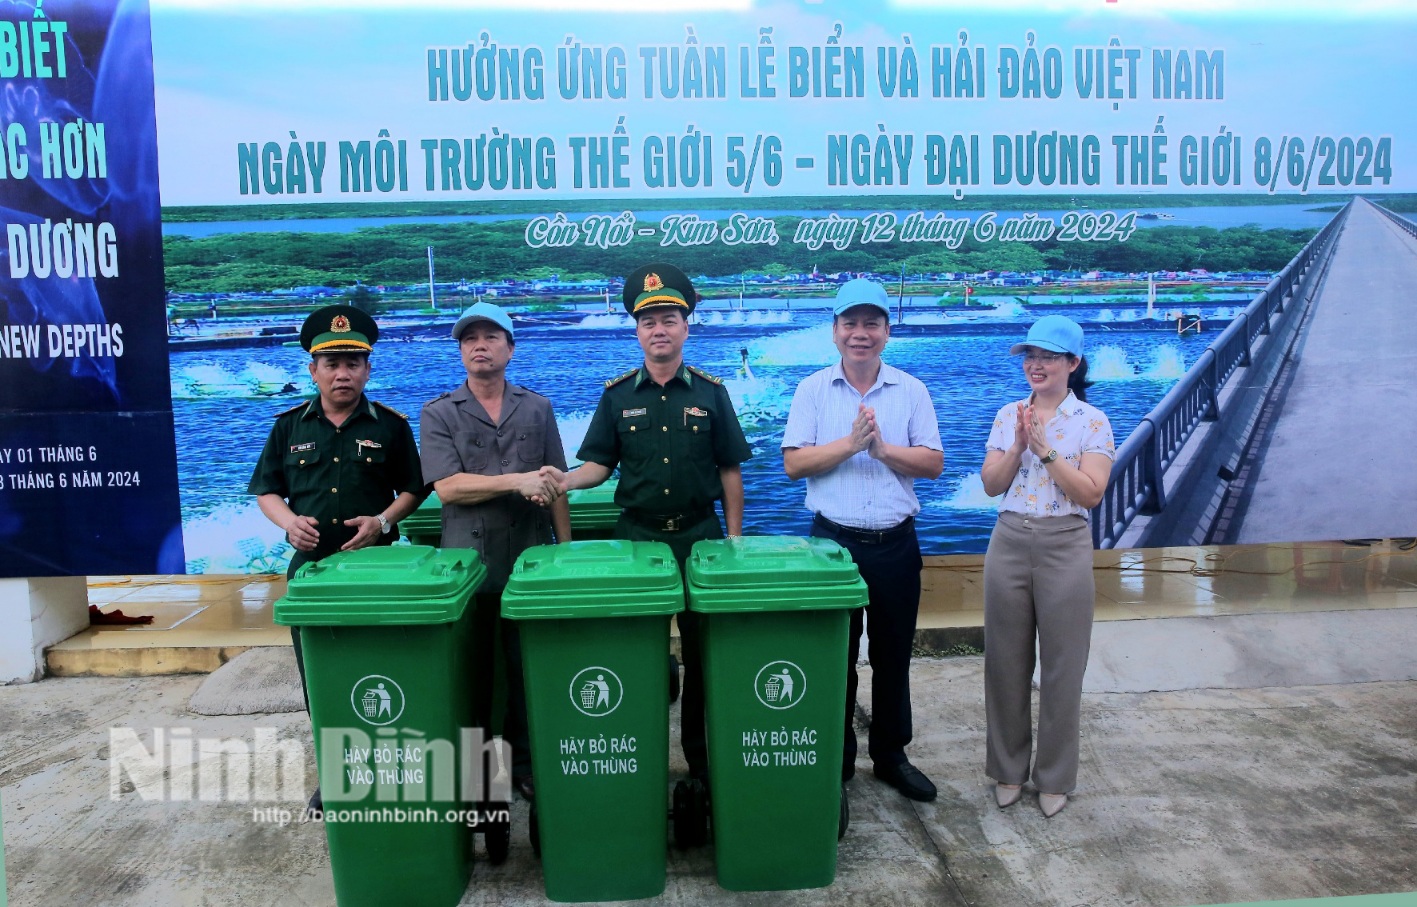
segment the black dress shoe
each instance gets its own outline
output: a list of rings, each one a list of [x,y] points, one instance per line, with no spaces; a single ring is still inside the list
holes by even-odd
[[[937,796],[937,790],[934,784],[919,770],[907,761],[894,766],[879,764],[874,765],[874,773],[879,779],[892,786],[907,798],[918,801],[927,802],[935,800]]]
[[[513,786],[517,792],[521,794],[523,798],[530,802],[534,802],[535,798],[535,789],[532,775],[524,776],[513,776]]]

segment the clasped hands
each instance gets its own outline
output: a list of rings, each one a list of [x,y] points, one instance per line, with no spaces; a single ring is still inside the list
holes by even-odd
[[[535,472],[523,474],[516,489],[525,499],[543,507],[549,506],[567,492],[565,472],[553,466],[545,465]]]
[[[848,439],[853,454],[867,451],[872,458],[881,459],[884,443],[875,419],[874,408],[860,404]]]
[[[1025,447],[1041,458],[1046,456],[1051,447],[1046,437],[1045,425],[1038,411],[1033,405],[1020,402],[1016,409],[1016,422],[1012,450],[1021,455]]]
[[[318,528],[319,523],[315,518],[307,515],[293,515],[285,527],[286,538],[295,549],[305,552],[314,551],[319,544],[320,534]],[[376,516],[359,516],[343,521],[343,525],[355,529],[355,536],[340,547],[342,551],[355,550],[367,547],[377,541],[382,533],[382,525]]]

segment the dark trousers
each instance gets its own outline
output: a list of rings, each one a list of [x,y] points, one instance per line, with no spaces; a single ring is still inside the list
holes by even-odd
[[[307,713],[309,712],[309,702],[305,671],[303,660],[303,651],[299,626],[290,626],[295,656]],[[311,559],[302,552],[296,550],[288,567],[286,576],[287,582],[293,577],[297,570]]]
[[[685,610],[676,615],[681,641],[681,659],[684,671],[680,697],[681,717],[681,745],[692,777],[706,777],[708,772],[703,671],[698,614]],[[723,538],[724,534],[716,512],[710,510],[704,520],[676,532],[664,532],[647,527],[622,514],[617,524],[614,537],[634,541],[658,541],[668,544],[677,560],[681,575],[686,580],[685,564],[694,543],[702,540]]]
[[[500,716],[502,735],[511,750],[513,776],[522,777],[532,775],[519,627],[516,621],[502,619],[501,614],[502,589],[475,593],[473,601],[473,704],[475,724],[490,738]],[[497,705],[505,700],[503,716],[497,715]],[[498,664],[504,668],[499,675]]]
[[[853,722],[858,686],[857,664],[864,621],[869,624],[869,661],[872,668],[871,721],[868,736],[868,754],[875,765],[895,766],[907,761],[904,750],[913,737],[909,683],[909,671],[921,590],[922,558],[914,525],[879,543],[863,542],[856,537],[814,519],[811,535],[835,540],[850,552],[868,588],[868,606],[851,612],[848,651],[843,770],[844,777],[853,771],[858,748]]]

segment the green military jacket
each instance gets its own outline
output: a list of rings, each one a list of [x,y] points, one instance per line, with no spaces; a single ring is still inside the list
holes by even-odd
[[[423,494],[420,462],[414,435],[405,415],[362,397],[354,412],[337,429],[325,416],[318,396],[278,415],[248,485],[248,494],[279,494],[297,514],[318,519],[319,543],[313,552],[296,552],[292,568],[336,552],[357,533],[343,522],[357,516],[373,516],[383,511],[401,492]],[[378,544],[390,544],[398,538],[396,529],[380,537]]]
[[[607,382],[577,456],[582,460],[621,470],[615,500],[621,507],[651,514],[694,513],[711,507],[723,494],[719,468],[739,465],[752,455],[723,382],[693,367],[683,365],[663,387],[655,383],[644,368],[635,369]]]

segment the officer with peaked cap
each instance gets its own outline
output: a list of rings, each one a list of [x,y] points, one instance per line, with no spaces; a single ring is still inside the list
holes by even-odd
[[[304,564],[340,551],[393,543],[399,537],[394,525],[418,506],[424,490],[415,438],[405,415],[368,399],[363,392],[371,374],[370,352],[378,337],[378,327],[369,315],[350,305],[332,305],[314,311],[305,321],[300,337],[302,347],[312,355],[308,367],[319,394],[277,416],[248,486],[263,514],[284,531],[286,540],[295,550],[286,576],[292,576]],[[303,683],[304,672],[298,627],[291,629]]]
[[[656,263],[639,267],[627,277],[622,297],[626,310],[635,318],[637,335],[644,354],[643,364],[607,381],[578,455],[585,464],[565,476],[566,489],[594,487],[607,479],[618,464],[621,474],[614,500],[624,509],[615,529],[616,538],[666,542],[682,567],[695,541],[722,538],[725,533],[713,505],[720,500],[729,536],[741,535],[744,503],[741,464],[752,456],[728,394],[721,380],[683,362],[683,348],[689,332],[688,317],[697,305],[697,294],[686,275],[672,264]],[[703,687],[697,616],[690,611],[678,614],[685,674],[682,689],[682,742],[692,778],[707,780]]]

